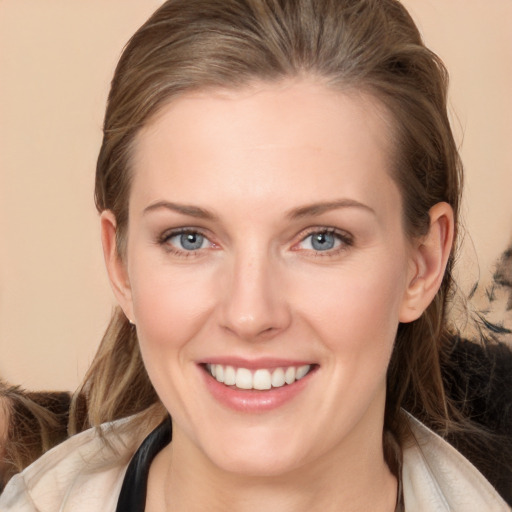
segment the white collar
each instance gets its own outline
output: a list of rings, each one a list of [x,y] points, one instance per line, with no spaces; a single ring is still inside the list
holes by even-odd
[[[402,482],[405,510],[415,512],[510,512],[510,508],[486,479],[462,454],[416,419],[408,414],[413,436],[413,441],[403,448]]]

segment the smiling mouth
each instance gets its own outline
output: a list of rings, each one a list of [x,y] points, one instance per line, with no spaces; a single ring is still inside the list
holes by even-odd
[[[263,391],[290,385],[308,375],[316,366],[310,364],[299,366],[291,366],[269,369],[264,368],[252,370],[245,368],[219,364],[204,364],[206,370],[214,379],[228,387],[233,386],[238,389],[245,390],[259,390]]]

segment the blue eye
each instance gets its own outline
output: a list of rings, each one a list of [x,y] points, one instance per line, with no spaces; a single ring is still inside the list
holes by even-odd
[[[335,247],[337,241],[335,236],[331,233],[322,232],[320,233],[315,233],[311,235],[311,244],[313,249],[319,251],[329,250]]]
[[[208,240],[204,236],[199,233],[190,231],[191,232],[185,232],[179,233],[168,238],[167,242],[181,250],[188,251],[195,251],[203,248],[207,246]]]
[[[345,236],[334,231],[326,230],[313,231],[300,242],[299,248],[319,252],[324,252],[342,248],[342,247],[351,245],[351,241],[348,236]]]

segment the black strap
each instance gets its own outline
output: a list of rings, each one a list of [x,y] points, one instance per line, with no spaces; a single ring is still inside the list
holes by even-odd
[[[149,434],[138,449],[132,458],[127,469],[123,482],[117,505],[116,512],[144,512],[146,500],[148,475],[151,463],[155,457],[164,447],[168,445],[172,437],[172,426],[170,417],[168,417]]]

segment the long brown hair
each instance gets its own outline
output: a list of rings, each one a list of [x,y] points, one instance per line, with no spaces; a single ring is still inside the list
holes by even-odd
[[[461,164],[447,115],[447,73],[440,59],[425,46],[411,17],[397,0],[169,0],[130,39],[124,50],[113,79],[104,122],[104,136],[97,164],[95,197],[98,211],[111,210],[116,217],[118,253],[123,257],[125,249],[131,176],[131,149],[138,133],[167,102],[187,91],[217,87],[238,88],[255,81],[277,82],[286,78],[305,76],[316,77],[329,87],[372,95],[385,107],[393,124],[392,137],[394,145],[393,177],[402,192],[404,228],[410,237],[422,236],[429,230],[429,208],[444,200],[452,206],[457,224],[461,188]],[[386,430],[402,443],[406,435],[401,408],[406,409],[439,432],[446,434],[457,427],[452,409],[445,395],[440,367],[446,335],[446,305],[452,286],[453,251],[437,297],[417,321],[400,325],[388,373],[388,387],[385,420]],[[96,357],[80,391],[88,397],[89,423],[94,425],[140,411],[159,402],[146,373],[138,347],[136,330],[118,308],[114,313]],[[158,414],[165,414],[160,406]]]

